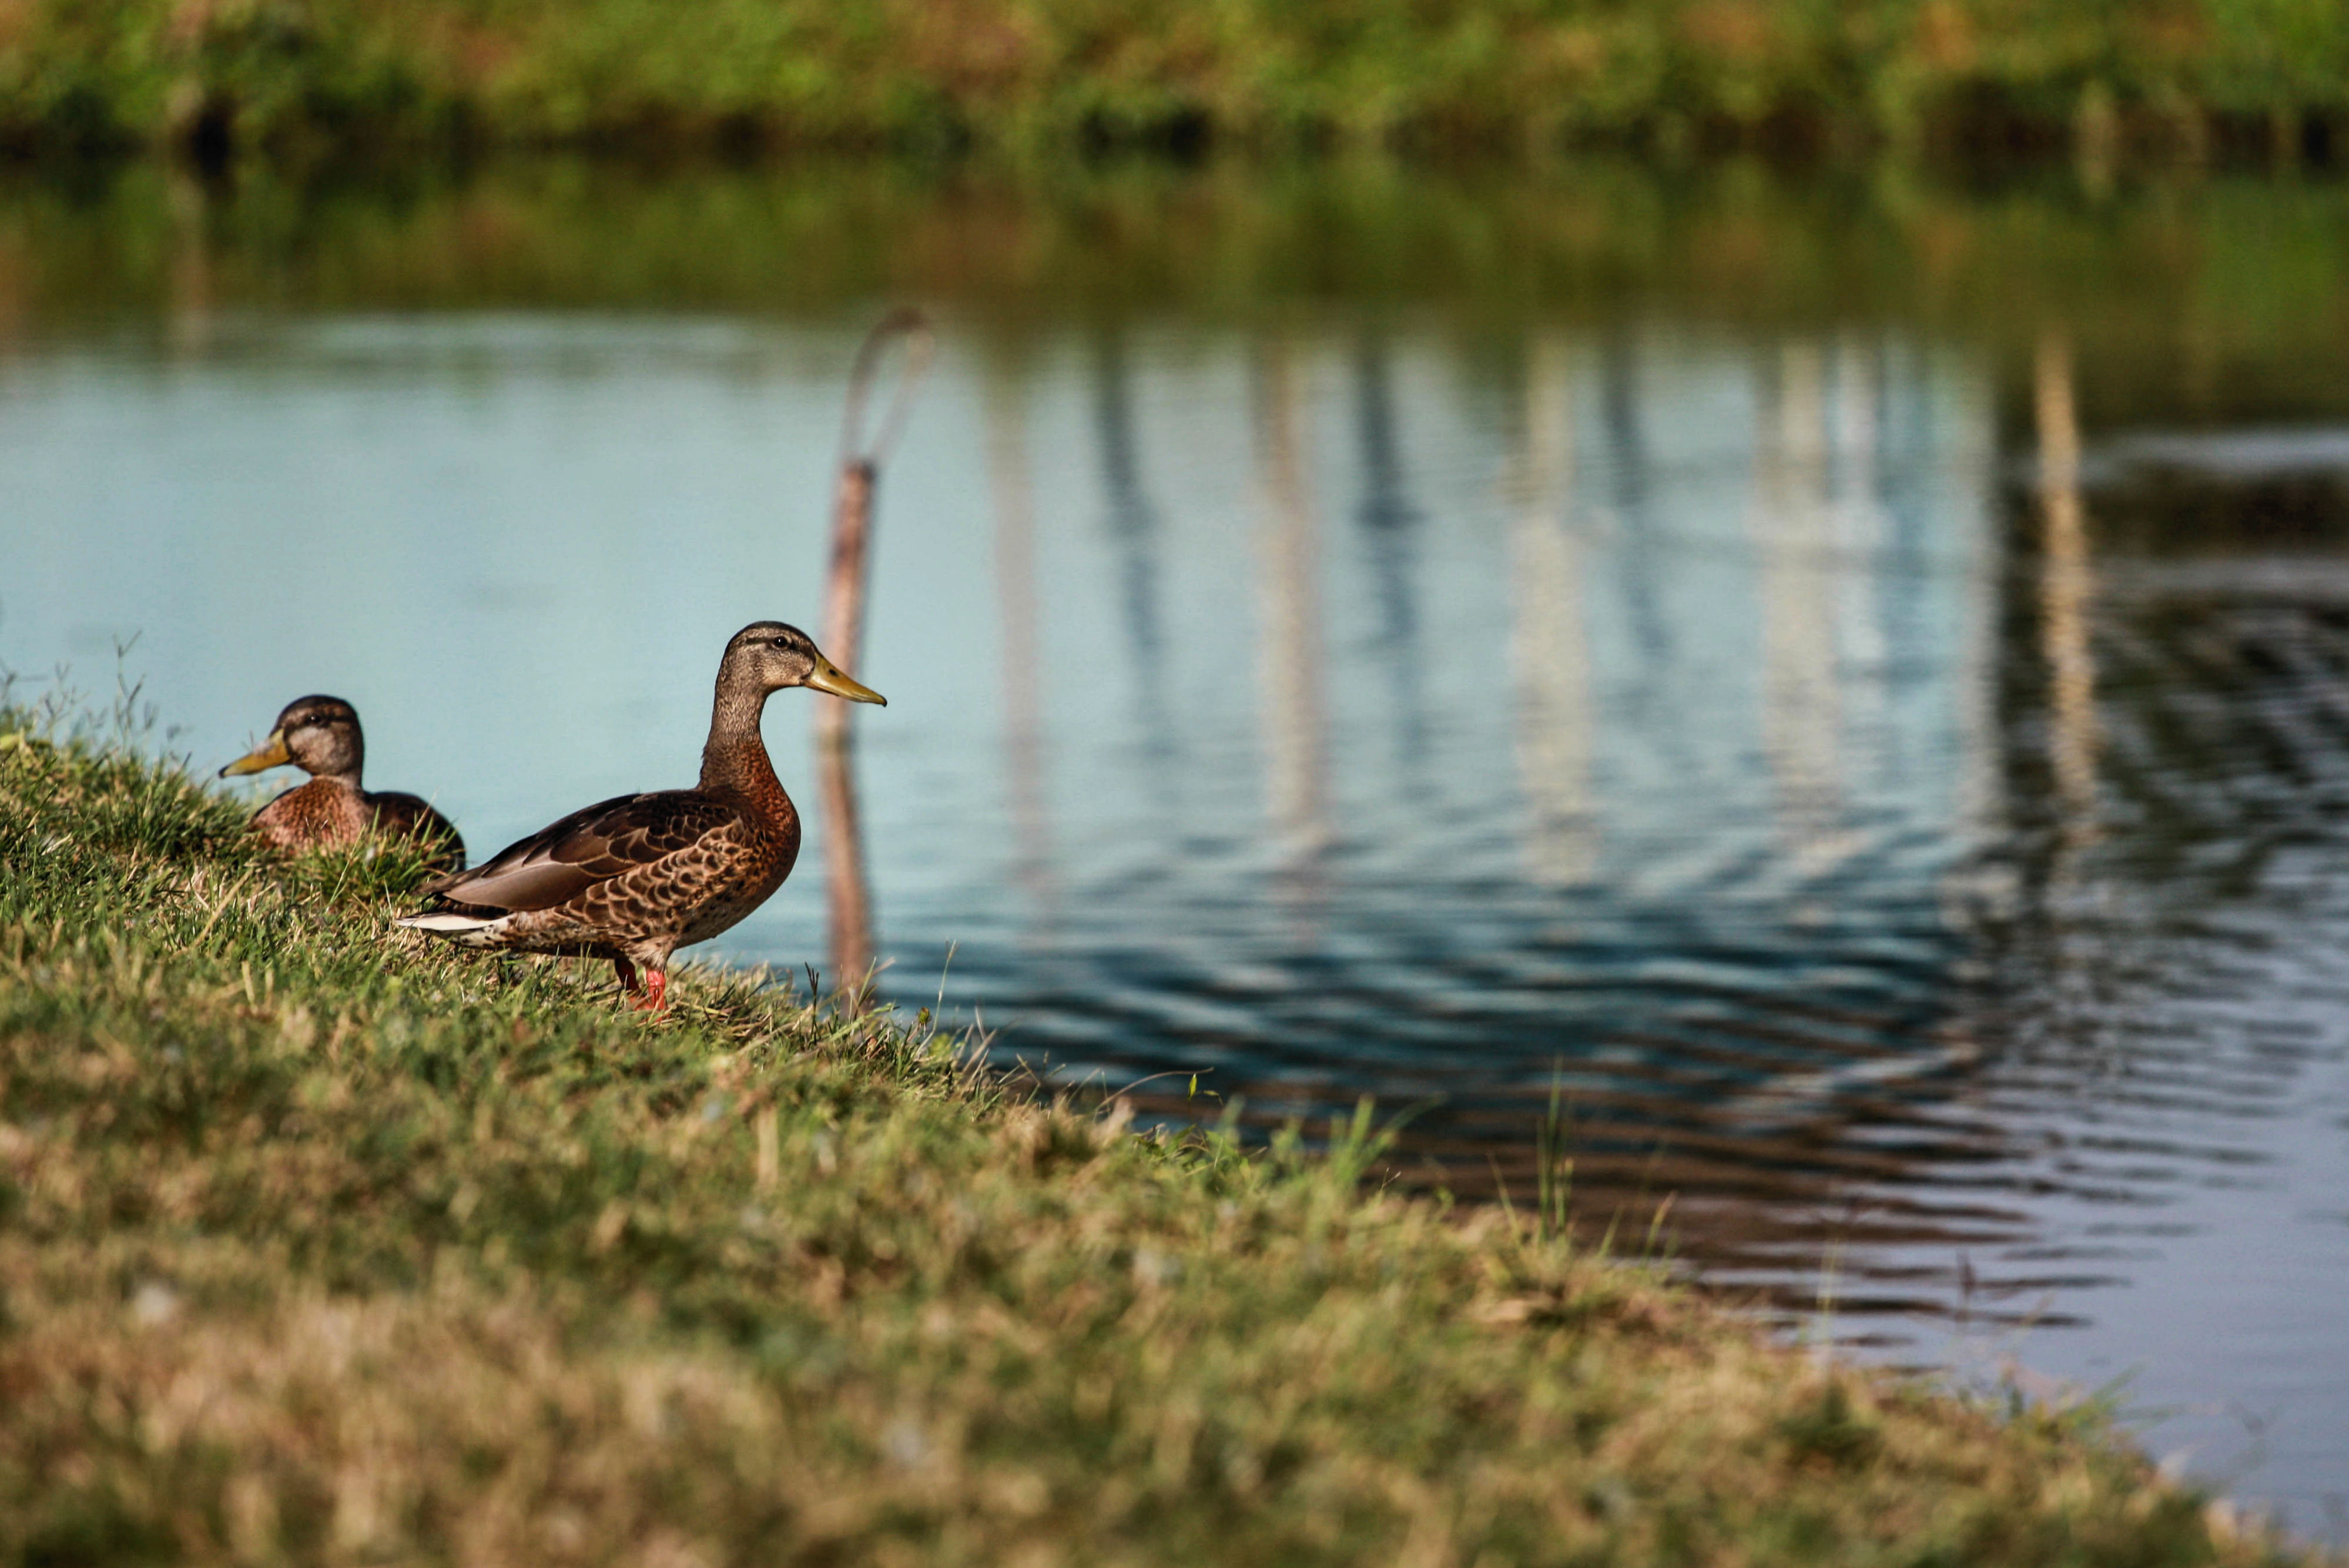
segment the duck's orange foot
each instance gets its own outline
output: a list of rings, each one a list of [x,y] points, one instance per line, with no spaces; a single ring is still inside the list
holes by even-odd
[[[648,983],[640,982],[636,967],[627,958],[616,956],[612,959],[618,979],[630,1006],[639,1011],[657,1012],[666,1011],[666,971],[661,969],[650,969],[646,971]]]
[[[667,1005],[666,998],[666,973],[664,970],[654,969],[647,971],[647,982],[641,993],[636,996],[631,1004],[638,1010],[649,1012],[665,1012]]]

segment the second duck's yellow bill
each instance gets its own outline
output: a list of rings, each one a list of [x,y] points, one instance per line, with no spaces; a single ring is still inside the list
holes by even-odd
[[[222,768],[219,776],[224,777],[249,774],[292,763],[283,729],[274,731],[261,745],[246,755]]]

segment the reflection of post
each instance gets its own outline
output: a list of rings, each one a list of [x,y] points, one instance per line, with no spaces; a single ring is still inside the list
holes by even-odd
[[[1864,745],[1871,771],[1897,762],[1885,742],[1889,696],[1888,580],[1893,568],[1885,556],[1884,515],[1879,494],[1880,349],[1848,339],[1839,346],[1834,359],[1833,434],[1828,456],[1830,507],[1836,557],[1833,580],[1841,619],[1836,650],[1843,707],[1840,725],[1848,753]]]
[[[1588,877],[1597,852],[1589,779],[1594,752],[1590,664],[1583,601],[1582,536],[1566,524],[1574,477],[1572,389],[1564,354],[1553,340],[1538,340],[1527,363],[1522,450],[1514,463],[1510,484],[1516,506],[1510,535],[1514,655],[1517,668],[1518,758],[1530,815],[1528,857],[1535,877],[1555,886],[1568,886]]]
[[[1355,362],[1356,424],[1364,488],[1358,513],[1376,582],[1381,618],[1378,644],[1390,669],[1402,758],[1407,764],[1419,763],[1426,749],[1426,724],[1422,696],[1416,616],[1412,592],[1413,540],[1420,517],[1406,492],[1386,346],[1383,337],[1372,330],[1359,339]]]
[[[1049,901],[1050,845],[1047,827],[1039,656],[1033,500],[1028,449],[1025,386],[1013,369],[991,369],[984,386],[988,461],[997,525],[996,564],[1001,629],[1007,760],[1016,850],[1015,876],[1040,906]]]
[[[1981,843],[2006,822],[2006,752],[1999,697],[2003,587],[2008,579],[2003,530],[1975,525],[1956,535],[1965,544],[1956,566],[1962,585],[1961,629],[1955,676],[1959,761],[1955,794],[1964,827]],[[1994,422],[1989,406],[1969,400],[1959,405],[1957,419],[1936,421],[1929,413],[1929,369],[1921,363],[1911,367],[1904,394],[1913,450],[1901,460],[1911,472],[1954,477],[1974,519],[1987,515],[1995,457]],[[1927,510],[1915,480],[1904,483],[1905,498],[1897,514],[1903,534],[1912,534]]]
[[[2062,336],[2050,333],[2038,344],[2033,372],[2044,534],[2040,596],[2043,648],[2051,679],[2051,760],[2066,838],[2092,836],[2096,788],[2095,673],[2087,624],[2094,587],[2085,519],[2079,489],[2079,440],[2070,348]]]
[[[1304,874],[1298,891],[1309,894],[1309,866],[1327,841],[1329,828],[1319,653],[1319,615],[1316,526],[1308,485],[1302,384],[1288,343],[1275,333],[1259,348],[1254,384],[1264,516],[1264,740],[1268,762],[1268,813],[1296,869]]]
[[[1839,723],[1825,499],[1826,441],[1821,358],[1816,347],[1789,345],[1782,353],[1778,373],[1759,411],[1755,434],[1758,493],[1754,513],[1763,624],[1762,676],[1765,750],[1776,782],[1782,828],[1799,849],[1810,855],[1831,854],[1836,846],[1826,837],[1839,795]]]
[[[1153,785],[1173,802],[1177,774],[1176,749],[1164,693],[1164,650],[1156,588],[1159,518],[1144,490],[1123,337],[1112,329],[1097,339],[1095,360],[1095,415],[1109,528],[1122,556],[1125,620],[1135,669],[1137,704]]]
[[[169,338],[174,350],[199,354],[211,346],[214,318],[212,270],[209,250],[209,192],[202,178],[176,166],[169,174],[169,198],[172,233],[169,269],[170,289]]]
[[[1599,357],[1600,411],[1611,510],[1623,535],[1621,546],[1611,553],[1620,563],[1630,629],[1642,661],[1638,675],[1642,681],[1659,680],[1673,658],[1671,633],[1664,616],[1660,587],[1664,573],[1649,504],[1652,475],[1640,410],[1640,379],[1636,343],[1619,324],[1602,339]]]
[[[927,366],[929,328],[917,313],[900,310],[876,326],[861,348],[851,378],[833,514],[832,549],[825,597],[823,649],[836,666],[854,677],[862,668],[861,645],[874,512],[880,462],[893,444]],[[824,805],[830,961],[835,994],[853,1014],[867,1005],[874,953],[869,881],[865,870],[854,767],[851,703],[836,699],[818,701],[815,717],[818,769]],[[908,356],[890,410],[869,443],[864,441],[863,415],[881,350],[898,337],[908,339]]]

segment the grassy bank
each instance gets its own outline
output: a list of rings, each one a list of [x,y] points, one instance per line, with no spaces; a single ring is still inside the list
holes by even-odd
[[[1357,1191],[1364,1142],[1342,1136],[1329,1159],[1120,1133],[1115,1122],[1013,1100],[960,1069],[950,1040],[885,1023],[846,1023],[739,978],[688,972],[676,1014],[655,1022],[615,1012],[605,979],[556,962],[474,963],[394,935],[400,867],[347,858],[271,866],[242,839],[239,811],[170,767],[0,716],[0,1563],[457,1560],[474,1562],[2242,1563],[2284,1560],[2160,1481],[2091,1414],[1988,1408],[1775,1347],[1640,1270],[1571,1253],[1506,1221]]]
[[[1518,146],[1593,140],[1676,147],[1722,143],[2076,144],[2098,155],[2141,146],[2197,156],[2219,146],[2285,160],[2326,154],[2349,122],[2349,15],[2330,0],[2170,0],[2158,5],[2030,0],[1868,0],[1864,4],[1771,4],[1764,0],[1509,0],[1447,6],[1392,0],[1231,0],[1207,6],[1139,0],[14,0],[0,8],[0,133],[23,145],[181,141],[212,153],[244,145],[651,143],[1061,147],[1210,143]]]

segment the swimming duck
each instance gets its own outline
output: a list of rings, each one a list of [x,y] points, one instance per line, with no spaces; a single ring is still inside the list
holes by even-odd
[[[655,1012],[666,1007],[667,968],[674,949],[711,939],[747,917],[781,886],[792,867],[802,837],[798,814],[772,770],[759,728],[765,700],[773,691],[798,685],[854,701],[885,704],[885,699],[832,665],[804,632],[781,622],[761,620],[735,634],[726,648],[717,678],[712,717],[697,787],[619,796],[584,808],[513,844],[481,866],[426,885],[435,902],[398,923],[472,948],[608,959],[635,1005]]]
[[[446,845],[431,863],[442,870],[464,865],[463,841],[452,825],[419,796],[399,792],[369,793],[360,787],[365,744],[357,713],[349,702],[333,696],[311,695],[297,700],[283,710],[267,739],[254,751],[221,769],[220,777],[240,776],[290,763],[313,775],[308,782],[279,794],[255,814],[249,826],[273,846],[295,851],[355,843],[371,832]]]

